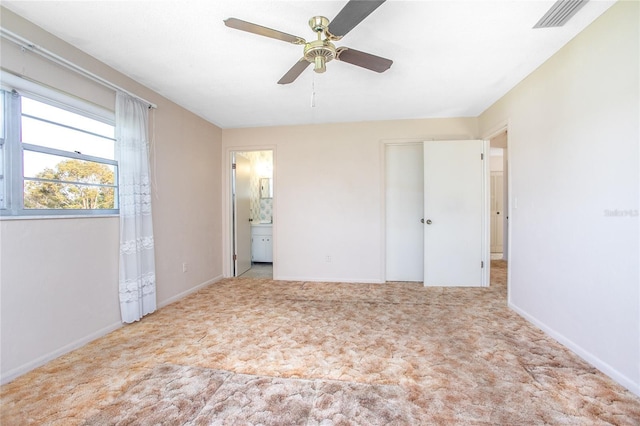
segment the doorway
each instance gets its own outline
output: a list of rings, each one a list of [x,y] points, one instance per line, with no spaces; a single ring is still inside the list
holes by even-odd
[[[235,277],[264,278],[273,278],[273,232],[274,210],[273,201],[274,195],[273,150],[261,150],[259,151],[232,151],[230,156],[231,162],[230,192],[231,220],[231,275]]]
[[[460,140],[455,141],[432,141],[413,143],[385,143],[385,207],[386,265],[385,280],[390,281],[422,281],[425,286],[489,286],[488,206],[488,168],[484,160],[488,149],[488,142],[481,140]]]
[[[504,224],[502,219],[504,216],[504,196],[503,149],[501,148],[491,148],[490,161],[491,170],[490,175],[491,207],[490,237],[491,247],[491,260],[502,259],[504,250],[503,246]]]
[[[492,219],[491,223],[492,245],[492,251],[491,256],[492,268],[496,270],[496,277],[498,284],[506,286],[507,298],[509,294],[511,268],[509,268],[510,252],[510,237],[511,231],[509,218],[511,211],[509,184],[510,170],[509,157],[508,124],[504,123],[486,137],[490,142],[492,175],[497,176],[492,183]]]
[[[503,129],[489,139],[490,143],[491,199],[491,220],[490,224],[491,244],[491,260],[507,260],[508,246],[508,234],[509,230],[508,221],[509,218],[508,211],[509,202],[508,197],[508,134],[506,129]]]

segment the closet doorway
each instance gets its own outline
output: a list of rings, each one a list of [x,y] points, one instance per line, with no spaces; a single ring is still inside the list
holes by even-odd
[[[415,143],[385,143],[385,199],[386,281],[423,281],[425,286],[455,286],[476,287],[489,286],[489,243],[488,239],[489,201],[487,189],[489,178],[486,156],[488,149],[488,140],[440,140]]]

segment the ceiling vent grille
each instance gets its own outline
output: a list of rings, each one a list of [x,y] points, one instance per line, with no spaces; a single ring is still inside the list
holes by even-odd
[[[540,20],[536,24],[533,28],[547,28],[563,26],[588,0],[558,0]]]

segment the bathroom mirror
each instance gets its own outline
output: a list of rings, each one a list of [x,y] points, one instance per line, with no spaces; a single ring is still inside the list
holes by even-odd
[[[260,184],[260,198],[272,198],[273,196],[273,190],[272,179],[270,178],[261,178],[259,182]]]

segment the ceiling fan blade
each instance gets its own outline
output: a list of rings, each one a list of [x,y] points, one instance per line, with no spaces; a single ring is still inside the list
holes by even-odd
[[[297,77],[311,64],[303,56],[278,82],[278,84],[287,84],[291,83],[297,79]]]
[[[306,42],[303,38],[276,30],[234,18],[229,18],[223,21],[227,27],[236,29],[256,34],[296,44],[305,44]]]
[[[386,0],[350,0],[338,14],[329,25],[328,32],[333,36],[337,38],[341,38],[349,32],[382,4]]]
[[[393,61],[391,60],[349,48],[343,47],[338,49],[336,59],[380,73],[384,72],[391,67]]]

